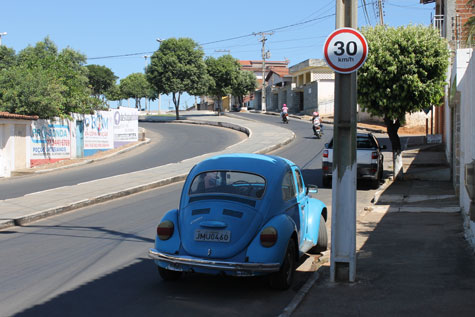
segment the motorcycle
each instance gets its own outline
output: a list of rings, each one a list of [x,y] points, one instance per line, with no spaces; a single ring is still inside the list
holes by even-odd
[[[287,113],[283,113],[281,114],[282,120],[282,121],[284,124],[288,124],[288,115]]]
[[[320,124],[315,124],[314,127],[313,132],[314,130],[314,134],[318,140],[319,139],[321,138],[323,134],[322,129]]]

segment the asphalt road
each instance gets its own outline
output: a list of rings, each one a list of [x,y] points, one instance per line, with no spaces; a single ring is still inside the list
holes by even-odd
[[[151,139],[151,143],[142,146],[130,152],[124,153],[112,158],[83,166],[46,173],[0,179],[0,199],[5,199],[19,197],[29,193],[38,192],[59,187],[72,185],[112,176],[150,168],[175,162],[199,155],[220,150],[238,142],[246,137],[243,133],[227,129],[222,129],[209,126],[167,123],[151,123],[143,122],[139,125],[146,129],[146,137]]]
[[[155,265],[147,257],[147,249],[153,245],[156,225],[165,212],[177,207],[182,183],[179,183],[72,212],[0,233],[0,316],[7,316],[16,313],[20,316],[154,316],[158,315],[203,316],[225,315],[230,316],[276,316],[280,314],[306,280],[309,273],[298,272],[293,289],[282,292],[270,290],[264,278],[239,278],[213,277],[191,274],[174,283],[163,282],[158,276]],[[324,144],[331,136],[331,127],[327,127],[324,140],[313,139],[310,123],[292,120],[288,127],[296,133],[296,140],[287,146],[273,153],[291,159],[302,167],[307,183],[320,184],[321,152]],[[320,189],[317,196],[331,208],[331,189]],[[253,119],[280,124],[278,116],[251,115]],[[358,197],[369,195],[371,190],[362,189],[358,193]]]

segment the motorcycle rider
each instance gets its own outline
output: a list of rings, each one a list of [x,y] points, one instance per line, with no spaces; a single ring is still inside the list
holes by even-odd
[[[285,122],[288,120],[287,118],[288,114],[288,109],[286,105],[287,104],[283,104],[281,115],[281,117],[284,123]]]
[[[321,119],[318,112],[313,112],[311,122],[312,120],[312,128],[315,135],[317,134],[317,126],[321,127],[320,128],[320,131],[323,135],[323,126],[321,122]]]

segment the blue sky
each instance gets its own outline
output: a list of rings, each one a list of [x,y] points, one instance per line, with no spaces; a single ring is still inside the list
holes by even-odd
[[[0,32],[9,32],[2,39],[2,44],[19,51],[49,36],[59,49],[70,47],[86,55],[89,63],[108,66],[121,79],[134,72],[143,72],[147,56],[159,48],[156,38],[189,37],[202,45],[206,56],[217,57],[225,53],[215,51],[228,50],[236,58],[243,60],[261,60],[261,41],[251,33],[276,30],[266,43],[266,47],[271,53],[271,60],[289,59],[290,66],[310,58],[323,58],[322,50],[325,39],[335,29],[335,0],[252,1],[198,0],[165,1],[157,0],[126,1],[122,0],[86,0],[76,1],[54,0],[12,0],[2,2],[0,17]],[[422,5],[419,0],[384,0],[384,23],[391,26],[414,24],[428,25],[434,12],[434,4]],[[359,0],[358,26],[375,25],[379,22],[374,5],[375,0],[366,0],[369,20],[362,10],[363,0]],[[182,104],[193,105],[193,98],[188,96],[182,99]],[[168,108],[168,96],[162,98],[162,109]],[[130,54],[120,57],[96,58]],[[152,109],[157,107],[157,102],[153,102]],[[227,40],[236,37],[240,39]]]

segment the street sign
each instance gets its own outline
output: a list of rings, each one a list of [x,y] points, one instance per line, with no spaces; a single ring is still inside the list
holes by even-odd
[[[368,53],[368,46],[365,38],[358,30],[351,28],[340,28],[331,33],[327,38],[324,45],[324,54],[327,64],[336,72],[346,74],[356,71],[366,60]]]

